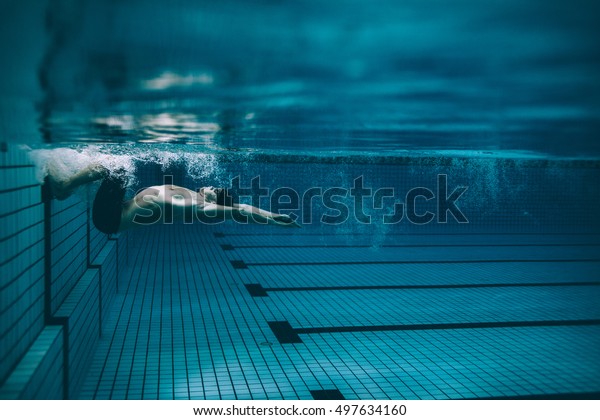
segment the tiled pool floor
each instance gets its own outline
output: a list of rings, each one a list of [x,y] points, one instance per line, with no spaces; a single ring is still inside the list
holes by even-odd
[[[127,266],[121,268],[118,294],[110,313],[103,323],[103,334],[79,397],[85,399],[313,399],[328,398],[363,399],[428,399],[512,397],[599,397],[600,390],[600,238],[588,235],[422,235],[418,236],[390,235],[372,248],[368,236],[326,235],[306,229],[290,231],[267,227],[262,235],[259,230],[223,227],[173,226],[144,228],[130,234]]]

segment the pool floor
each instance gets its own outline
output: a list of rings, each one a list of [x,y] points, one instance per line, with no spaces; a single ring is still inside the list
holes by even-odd
[[[78,395],[79,399],[401,399],[526,398],[600,398],[600,237],[591,235],[529,235],[525,234],[465,235],[418,235],[388,234],[374,245],[372,236],[328,234],[307,229],[289,231],[266,226],[264,235],[257,230],[226,226],[213,228],[180,225],[150,227],[130,232],[126,266],[120,269],[117,297],[103,325],[101,338],[83,386]]]

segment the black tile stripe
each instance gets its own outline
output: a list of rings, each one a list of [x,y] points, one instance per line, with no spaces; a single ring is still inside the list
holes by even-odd
[[[115,288],[115,292],[118,293],[119,291],[119,275],[120,271],[119,262],[119,242],[120,242],[118,238],[109,238],[109,241],[114,241],[115,243],[116,248],[115,253],[116,251],[115,263],[116,269]]]
[[[428,330],[451,329],[468,329],[493,328],[541,327],[568,326],[579,326],[600,325],[600,319],[592,319],[590,320],[554,320],[532,321],[491,322],[459,323],[425,324],[391,325],[369,326],[331,327],[299,328],[293,330],[298,334],[328,333],[347,332],[399,331],[412,330]]]
[[[71,209],[80,207],[80,203],[78,202],[74,202],[73,204],[63,207],[58,210],[54,209],[53,210],[52,216],[53,218],[60,214],[70,210]],[[83,213],[83,210],[80,212]]]
[[[44,261],[44,312],[45,324],[49,324],[49,322],[52,318],[51,307],[52,285],[52,243],[51,239],[52,225],[52,209],[50,200],[45,200],[43,203],[44,219],[44,256],[42,257]]]
[[[228,244],[222,244],[220,245],[223,251],[231,251],[235,249],[232,245]]]
[[[577,247],[600,246],[600,243],[557,244],[529,243],[523,244],[410,244],[388,245],[382,245],[378,248],[438,248],[479,247],[567,247]],[[230,244],[222,244],[221,247],[229,247],[225,250],[244,249],[264,249],[275,248],[279,249],[286,248],[305,248],[309,249],[316,248],[335,248],[368,249],[374,247],[371,245],[324,245],[320,244],[314,245],[238,245],[234,246]]]
[[[44,241],[44,238],[42,237],[25,248],[17,250],[16,254],[15,254],[4,261],[0,263],[0,267],[1,267],[9,263],[17,258],[27,251]]]
[[[268,324],[277,339],[281,344],[298,343],[302,343],[302,341],[295,329],[292,328],[288,321],[274,321],[272,322],[268,322]]]
[[[267,289],[265,289],[259,284],[246,284],[244,285],[252,297],[267,297],[268,295],[267,293]]]
[[[36,265],[40,263],[40,262],[44,262],[45,264],[45,258],[46,257],[42,256],[41,257],[34,261],[22,270],[19,273],[6,283],[0,286],[0,292],[4,291],[6,289],[14,283],[18,281],[23,276]]]
[[[235,269],[247,269],[248,267],[246,263],[242,260],[232,260],[230,262]]]
[[[26,185],[18,187],[11,188],[2,190],[0,190],[0,194],[5,193],[28,189],[41,186],[39,185],[41,184],[29,184],[31,185]]]
[[[345,400],[344,396],[339,390],[335,389],[328,390],[311,390],[310,392],[314,400]]]
[[[19,291],[17,295],[10,299],[10,301],[0,309],[0,319],[9,311],[18,304],[19,300],[32,291],[36,286],[37,282],[43,280],[43,273],[42,275],[30,282],[28,286]],[[38,300],[42,298],[42,294],[38,296],[36,293],[36,298],[28,302],[29,306],[25,307],[24,313],[26,313],[34,307]],[[4,338],[7,331],[18,322],[22,320],[20,318],[14,320],[10,327],[4,330],[4,332],[0,334],[0,339]],[[3,286],[0,291],[4,291],[9,286],[15,282],[15,279]],[[38,260],[38,262],[42,260]],[[16,280],[18,281],[18,277]]]
[[[356,290],[398,290],[421,289],[448,289],[471,288],[491,288],[514,287],[550,287],[593,286],[600,286],[600,281],[591,281],[589,282],[561,282],[527,283],[496,283],[454,284],[416,285],[374,285],[352,286],[318,286],[296,287],[281,287],[265,288],[260,284],[245,284],[246,289],[249,291],[252,297],[261,297],[268,296],[268,292],[287,292],[310,291]]]
[[[36,167],[32,164],[23,164],[19,165],[10,165],[0,166],[0,170],[7,169],[11,169],[28,168],[32,168]]]
[[[39,221],[32,224],[13,233],[7,236],[0,239],[0,243],[8,240],[13,238],[30,229],[38,225],[43,223],[43,220],[39,220]]]
[[[42,202],[38,202],[24,207],[13,210],[3,214],[0,214],[0,219],[6,217],[20,212],[31,208],[39,206],[43,204]]]
[[[515,237],[524,236],[599,236],[600,232],[595,232],[592,231],[588,232],[517,232],[519,233],[509,232],[439,232],[435,233],[429,232],[412,232],[408,233],[404,232],[392,232],[386,233],[386,236],[403,236],[408,237],[431,236],[511,236]],[[368,236],[372,236],[374,232],[360,233],[298,233],[294,232],[293,234],[272,232],[267,236],[284,236],[288,237],[299,236],[306,236],[321,237],[332,236],[336,237],[345,236],[359,237]],[[231,237],[256,237],[257,233],[231,233],[215,232],[214,235],[216,238]]]
[[[71,229],[71,233],[64,237],[61,241],[56,243],[51,249],[51,251],[54,251],[64,243],[70,241],[73,236],[81,235],[80,229],[81,230],[86,226],[82,224],[75,229]],[[81,245],[77,241],[72,247],[59,258],[63,258],[67,255],[74,249],[81,249]],[[66,223],[57,229],[65,228]],[[52,232],[53,234],[56,230]],[[79,217],[80,215],[76,216]]]
[[[100,339],[102,337],[103,323],[103,273],[102,264],[94,264],[89,262],[89,254],[88,256],[88,260],[87,269],[97,269],[99,274],[98,277],[98,335]]]
[[[62,318],[53,316],[52,311],[52,267],[54,263],[52,256],[52,243],[51,239],[52,227],[52,211],[51,200],[47,199],[43,201],[44,215],[44,256],[42,257],[44,261],[44,313],[45,325],[57,325],[62,326],[63,350],[63,367],[62,388],[63,399],[69,399],[68,387],[70,374],[69,369],[69,333],[68,318]]]
[[[592,319],[588,320],[554,320],[532,321],[488,322],[464,323],[424,324],[386,325],[360,326],[319,327],[305,328],[292,328],[288,321],[267,322],[269,326],[276,337],[281,344],[296,343],[303,343],[298,334],[346,333],[364,332],[401,331],[432,330],[465,329],[496,328],[550,327],[573,326],[591,326],[600,325],[600,319]]]
[[[462,264],[485,263],[542,263],[555,262],[566,263],[589,262],[600,262],[600,259],[591,258],[587,259],[526,259],[522,260],[514,259],[490,260],[448,260],[398,261],[347,261],[325,262],[274,262],[252,263],[245,263],[241,260],[231,261],[232,264],[238,264],[243,263],[245,268],[252,266],[298,266],[309,265],[313,266],[330,265],[371,265],[410,264]]]
[[[4,324],[4,331],[0,335],[0,340],[4,340],[11,332],[15,327],[19,323],[23,320],[19,318],[14,320],[9,324]],[[44,296],[40,295],[27,306],[23,312],[26,313],[31,313],[32,307],[33,309]],[[17,305],[17,300],[15,300],[0,313],[0,316],[2,316],[7,312],[14,306]],[[25,329],[18,337],[18,342],[23,341],[25,336],[27,335],[29,331]],[[33,288],[33,284],[16,298],[19,299]],[[32,321],[30,325],[31,325],[36,321],[44,315],[40,314],[39,316],[35,316]],[[15,363],[14,367],[15,366],[19,363]],[[10,370],[11,372],[14,368]]]
[[[65,221],[55,228],[51,233],[53,234],[65,228],[66,226],[71,224],[87,212],[85,210],[84,210],[72,216],[69,220]],[[59,213],[57,213],[53,214],[53,218],[54,216]]]

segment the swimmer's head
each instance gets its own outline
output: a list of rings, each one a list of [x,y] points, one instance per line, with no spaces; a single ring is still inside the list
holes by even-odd
[[[232,197],[228,195],[228,190],[224,188],[219,188],[215,190],[215,192],[217,196],[216,202],[220,205],[232,207],[233,205],[233,199]]]
[[[223,188],[216,188],[211,186],[209,187],[205,187],[198,190],[204,197],[206,201],[224,206],[232,207],[234,203],[232,197],[227,194],[227,189]]]

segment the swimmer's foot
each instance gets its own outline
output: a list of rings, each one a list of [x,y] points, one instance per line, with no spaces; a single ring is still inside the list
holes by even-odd
[[[66,181],[60,181],[56,179],[49,174],[45,179],[45,183],[48,189],[50,194],[50,198],[54,198],[60,201],[64,200],[70,196],[70,190],[67,185]]]
[[[48,173],[44,180],[44,186],[46,191],[47,197],[51,199],[54,198],[58,200],[64,200],[70,195],[66,185],[64,181],[59,180],[57,176],[58,171],[53,162],[49,162],[47,167]]]
[[[299,228],[302,226],[299,224],[288,215],[282,214],[278,214],[273,216],[272,216],[271,220],[276,224],[280,226],[289,227],[294,227]]]

